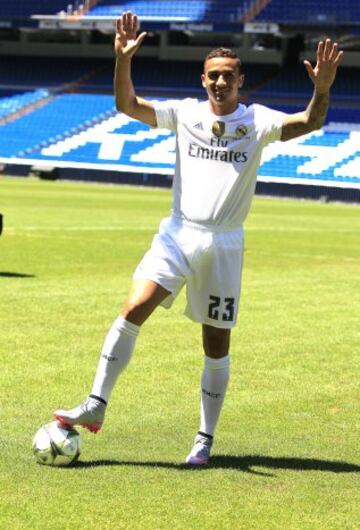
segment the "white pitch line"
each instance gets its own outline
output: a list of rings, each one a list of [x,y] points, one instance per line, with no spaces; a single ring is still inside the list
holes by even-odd
[[[347,234],[352,234],[356,232],[356,230],[343,229],[323,228],[325,229],[311,227],[307,228],[297,227],[263,227],[252,226],[252,227],[247,226],[245,229],[246,232],[250,231],[269,232],[278,233],[276,232],[290,233],[294,232],[303,233],[307,233],[312,234],[316,233]]]
[[[152,227],[139,226],[135,227],[113,226],[83,226],[61,227],[54,227],[48,226],[44,227],[40,226],[25,226],[27,227],[16,228],[10,227],[6,228],[6,232],[16,232],[39,231],[70,231],[74,232],[79,231],[156,231],[157,227],[156,226]]]
[[[121,231],[125,232],[140,231],[146,231],[157,232],[157,225],[151,226],[142,226],[130,227],[111,225],[106,226],[73,226],[67,227],[47,226],[45,227],[41,226],[11,227],[6,227],[5,229],[7,233],[16,233],[38,231],[55,231],[62,232],[66,231],[71,232],[84,231]],[[293,232],[304,233],[308,232],[312,234],[328,232],[340,234],[352,234],[357,230],[339,229],[316,228],[310,227],[282,227],[252,226],[246,226],[245,229],[248,233],[249,231],[270,232],[278,232],[289,233]]]

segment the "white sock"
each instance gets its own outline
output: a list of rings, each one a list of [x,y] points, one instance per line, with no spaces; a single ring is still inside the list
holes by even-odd
[[[136,340],[140,327],[127,321],[121,316],[115,320],[106,337],[104,343],[101,353],[91,393],[91,395],[99,397],[107,402],[119,375],[125,368],[129,362],[134,349]]]
[[[201,400],[200,423],[200,427],[199,431],[212,436],[216,427],[217,422],[219,418],[225,395],[229,379],[230,371],[230,355],[217,359],[211,358],[205,355],[205,362],[202,375],[201,384]]]

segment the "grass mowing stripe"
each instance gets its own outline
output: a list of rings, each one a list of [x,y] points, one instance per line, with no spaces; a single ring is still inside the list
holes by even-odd
[[[149,244],[162,216],[169,214],[171,199],[169,190],[163,190],[4,178],[0,181],[1,209],[6,223],[0,241],[0,349],[1,369],[0,494],[1,527],[25,529],[194,529],[357,529],[360,515],[359,471],[359,327],[360,219],[358,206],[256,198],[246,226],[246,246],[242,301],[239,322],[233,333],[231,380],[215,442],[212,468],[197,471],[185,469],[183,463],[198,425],[199,380],[203,361],[199,327],[182,316],[186,295],[182,291],[171,312],[159,309],[141,330],[133,360],[114,390],[103,431],[95,436],[83,431],[84,447],[79,466],[61,471],[36,465],[30,450],[31,438],[40,425],[50,420],[53,408],[75,405],[89,391],[103,338],[127,293],[132,271]]]

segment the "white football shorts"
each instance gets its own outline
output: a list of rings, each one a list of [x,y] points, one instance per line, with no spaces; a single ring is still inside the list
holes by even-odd
[[[159,232],[154,236],[150,250],[146,253],[136,269],[133,276],[134,280],[141,279],[153,280],[171,293],[161,305],[169,309],[182,287],[186,284],[187,304],[184,314],[191,319],[202,324],[206,324],[219,328],[229,329],[235,326],[238,312],[240,296],[244,241],[242,227],[226,231],[215,228],[208,229],[201,226],[183,222],[173,217],[162,219],[159,228]]]

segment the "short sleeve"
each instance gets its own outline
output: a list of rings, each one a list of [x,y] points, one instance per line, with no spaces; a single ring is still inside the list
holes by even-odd
[[[157,127],[171,130],[172,132],[176,133],[177,127],[177,123],[179,107],[181,102],[180,100],[168,100],[164,101],[158,101],[154,102],[154,108],[156,115]]]
[[[259,133],[260,139],[264,146],[272,142],[280,140],[281,136],[283,122],[287,114],[283,112],[271,109],[262,105],[254,104],[254,114],[255,126]]]

